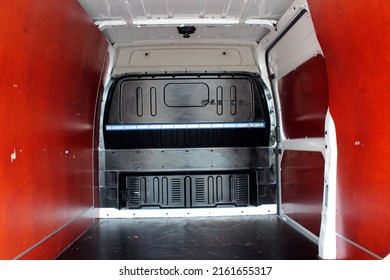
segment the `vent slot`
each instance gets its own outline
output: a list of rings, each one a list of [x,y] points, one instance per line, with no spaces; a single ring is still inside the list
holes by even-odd
[[[140,182],[139,177],[131,178],[133,177],[128,177],[127,180],[126,186],[127,192],[126,197],[122,200],[127,201],[128,204],[126,205],[129,207],[137,207],[141,204],[140,197]]]
[[[205,182],[204,178],[195,178],[195,203],[204,203],[205,201]]]
[[[172,178],[171,181],[171,192],[170,190],[171,198],[171,203],[174,204],[181,203],[183,199],[183,189],[181,185],[181,178]]]
[[[236,179],[236,203],[241,205],[242,204],[247,204],[249,199],[248,182],[248,177],[246,176],[237,176]]]

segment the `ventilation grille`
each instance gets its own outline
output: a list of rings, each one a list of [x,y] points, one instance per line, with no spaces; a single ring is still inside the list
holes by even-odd
[[[248,176],[237,176],[236,179],[236,203],[241,205],[242,204],[247,204],[248,202],[249,197],[248,182]]]
[[[126,176],[126,188],[120,192],[122,204],[128,208],[153,207],[169,208],[176,207],[214,207],[220,205],[230,205],[243,206],[249,204],[249,186],[250,184],[249,175],[243,174],[189,175],[188,174],[181,176]]]
[[[195,195],[194,197],[195,203],[204,203],[205,201],[205,179],[203,178],[195,178]]]
[[[181,204],[183,200],[183,193],[182,182],[181,178],[172,178],[171,181],[171,189],[170,196],[172,205],[173,204]]]
[[[137,178],[128,177],[127,180],[127,190],[128,203],[130,207],[138,207],[140,204],[140,180]]]

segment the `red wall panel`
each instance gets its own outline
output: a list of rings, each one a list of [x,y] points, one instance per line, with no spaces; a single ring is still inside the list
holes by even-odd
[[[335,122],[338,144],[338,155],[337,230],[338,234],[354,243],[358,244],[378,256],[383,257],[390,253],[390,171],[390,151],[389,147],[390,131],[390,96],[389,92],[390,70],[390,26],[388,22],[390,15],[390,6],[386,1],[374,0],[368,2],[363,0],[345,1],[332,0],[322,1],[308,0],[319,41],[324,51],[328,73],[330,109]],[[356,253],[359,249],[351,245],[345,246],[339,242],[338,258],[361,259],[364,252]]]
[[[73,243],[87,228],[93,224],[93,219],[90,218],[93,216],[93,207],[79,216],[73,221],[70,222],[52,234],[48,236],[43,240],[39,243],[25,251],[25,252],[17,258],[27,260],[31,259],[48,260],[53,259],[61,253],[64,249],[64,245]]]
[[[282,183],[281,187],[282,209],[285,214],[317,236],[319,236],[321,220],[322,201],[323,195],[324,169],[324,160],[321,153],[317,152],[294,151],[286,150],[283,154],[281,165],[281,179]]]
[[[304,63],[295,70],[280,79],[278,83],[278,89],[282,112],[283,130],[286,138],[324,137],[324,127],[326,114],[328,107],[328,91],[325,60],[320,54]]]
[[[353,259],[366,260],[373,260],[378,259],[373,256],[362,250],[358,247],[346,241],[339,237],[336,238],[337,250],[337,258],[340,259],[351,259],[351,256],[353,256]]]
[[[47,246],[44,254],[31,254],[32,257],[51,258],[67,246],[72,239],[86,229],[92,223],[91,208],[93,204],[92,171],[93,123],[96,97],[100,75],[107,47],[105,40],[83,10],[77,1],[59,0],[42,1],[36,0],[27,1],[15,0],[0,3],[0,65],[2,72],[0,79],[0,234],[0,259],[14,258],[22,255],[35,245],[41,247],[48,236],[56,239],[56,246]],[[72,220],[75,224],[80,216],[81,226],[73,226]],[[56,238],[52,233],[58,233],[60,237]]]

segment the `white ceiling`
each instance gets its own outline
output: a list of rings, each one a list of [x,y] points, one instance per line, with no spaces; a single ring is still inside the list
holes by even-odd
[[[246,41],[260,41],[281,17],[294,0],[78,0],[111,43],[157,40],[190,40],[198,39],[202,40],[215,39]],[[177,30],[177,26],[196,26],[196,32],[190,38],[186,39]]]

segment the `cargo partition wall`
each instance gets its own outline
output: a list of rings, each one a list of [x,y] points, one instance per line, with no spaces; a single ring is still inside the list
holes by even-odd
[[[96,99],[104,59],[108,43],[76,0],[25,1],[15,0],[0,3],[0,64],[2,71],[0,82],[0,225],[0,259],[52,259],[84,232],[93,222],[93,161],[92,156],[94,120]]]
[[[269,113],[259,76],[254,73],[202,73],[194,74],[186,73],[142,75],[125,75],[114,82],[109,93],[105,109],[103,129],[105,150],[101,152],[104,166],[104,177],[105,185],[101,187],[101,204],[102,208],[131,209],[190,208],[231,206],[258,206],[262,204],[275,204],[275,185],[272,180],[273,150],[269,147],[270,137]]]
[[[390,252],[390,151],[389,147],[390,131],[390,97],[389,92],[390,66],[390,26],[388,22],[390,15],[390,6],[387,2],[375,0],[369,2],[361,0],[351,1],[339,1],[335,0],[319,1],[308,0],[318,38],[324,53],[328,75],[330,108],[337,131],[338,160],[337,193],[337,259],[380,259],[386,257]]]

